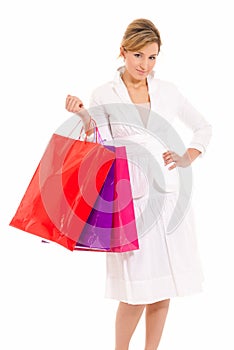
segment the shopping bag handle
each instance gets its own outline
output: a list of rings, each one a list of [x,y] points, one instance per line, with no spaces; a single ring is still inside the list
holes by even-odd
[[[88,130],[92,127],[94,128],[94,131],[95,143],[99,143],[103,144],[104,143],[102,138],[101,136],[95,120],[91,118],[89,123]],[[84,127],[83,125],[80,131],[80,134],[78,139],[80,139],[81,135],[84,131]],[[85,136],[84,140],[85,144],[87,142],[87,138],[88,136],[85,132]]]

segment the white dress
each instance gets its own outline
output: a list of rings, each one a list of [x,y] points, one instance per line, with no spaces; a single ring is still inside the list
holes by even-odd
[[[192,177],[191,167],[169,171],[163,164],[162,153],[168,149],[173,149],[178,152],[183,152],[188,147],[183,144],[172,126],[172,121],[178,117],[193,131],[193,138],[189,146],[197,149],[204,153],[211,136],[211,128],[202,115],[193,108],[173,84],[158,80],[152,76],[148,77],[151,111],[148,106],[135,106],[130,99],[120,76],[124,68],[122,67],[114,80],[96,89],[92,96],[90,106],[90,113],[97,123],[102,137],[106,144],[126,145],[134,206],[139,242],[139,250],[122,253],[106,253],[106,297],[132,304],[147,304],[172,297],[190,295],[202,291],[203,274],[197,246],[193,215],[191,207]]]

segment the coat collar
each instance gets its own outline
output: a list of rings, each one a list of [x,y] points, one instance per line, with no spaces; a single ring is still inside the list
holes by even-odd
[[[134,103],[132,102],[127,89],[121,77],[125,69],[125,66],[122,66],[118,68],[113,81],[113,87],[123,102],[130,103]],[[153,70],[147,77],[148,88],[151,102],[152,104],[153,99],[151,98],[154,91],[156,87],[155,85],[156,80],[154,78],[155,73]]]
[[[130,97],[127,88],[124,83],[121,77],[125,69],[125,66],[121,66],[123,67],[118,68],[115,76],[113,81],[112,82],[112,86],[115,92],[119,97],[123,104],[124,103],[129,105],[133,105],[135,106]],[[154,77],[155,72],[153,70],[147,77],[148,88],[150,99],[151,105],[151,109],[147,125],[149,126],[151,118],[151,113],[152,111],[156,111],[157,107],[157,100],[155,97],[157,93],[158,92],[154,90],[156,90],[158,86],[157,81]],[[138,118],[138,122],[143,126],[143,125],[139,112],[136,107],[136,109],[135,110],[137,114]],[[132,115],[133,110],[134,109],[130,108],[130,112]]]

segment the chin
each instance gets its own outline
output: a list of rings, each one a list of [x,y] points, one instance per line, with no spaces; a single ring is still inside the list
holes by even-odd
[[[143,80],[148,76],[145,74],[134,74],[133,77],[137,80]]]
[[[139,80],[145,80],[147,77],[147,75],[139,75],[141,76],[137,76],[136,79]]]

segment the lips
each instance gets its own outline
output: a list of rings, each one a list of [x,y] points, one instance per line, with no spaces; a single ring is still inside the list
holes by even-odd
[[[136,70],[138,73],[144,75],[142,74],[146,74],[146,71],[144,71],[136,69]]]

